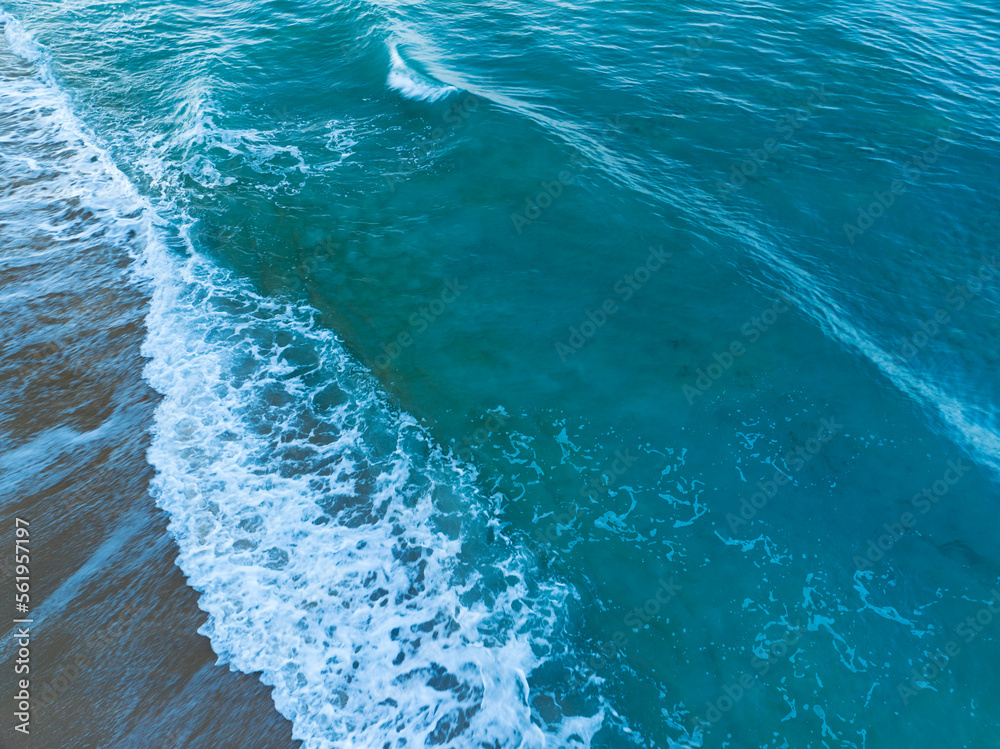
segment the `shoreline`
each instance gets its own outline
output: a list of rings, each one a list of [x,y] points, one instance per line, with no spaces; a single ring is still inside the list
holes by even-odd
[[[0,514],[0,528],[13,539],[17,518],[30,523],[30,612],[12,615],[31,619],[28,673],[16,673],[18,624],[7,623],[1,696],[6,705],[28,702],[27,729],[16,733],[14,709],[4,711],[5,745],[74,748],[171,746],[200,747],[252,746],[285,749],[301,745],[291,737],[291,724],[275,710],[268,688],[254,675],[222,668],[206,637],[196,632],[207,619],[175,561],[179,552],[167,529],[168,517],[156,507],[147,487],[154,473],[146,459],[154,411],[160,399],[142,377],[147,298],[126,279],[130,261],[125,251],[102,240],[98,219],[66,199],[53,200],[58,169],[36,179],[18,173],[16,162],[0,167],[0,192],[18,197],[17,213],[0,204],[0,222],[10,219],[15,231],[5,232],[0,280],[7,292],[0,301],[7,337],[0,353],[0,488],[7,499]],[[12,540],[0,582],[13,595],[16,569]],[[44,234],[52,223],[72,230],[78,241]],[[29,700],[15,700],[26,680]],[[43,157],[58,164],[59,155]],[[17,225],[33,227],[18,234]]]

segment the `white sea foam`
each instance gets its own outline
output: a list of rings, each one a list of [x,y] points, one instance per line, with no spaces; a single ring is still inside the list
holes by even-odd
[[[389,42],[389,47],[391,67],[388,79],[388,85],[409,98],[417,100],[435,101],[459,90],[453,86],[443,84],[417,72],[408,65],[401,55],[395,42]]]
[[[352,148],[359,144],[354,135],[353,127],[334,120],[327,123],[328,132],[327,137],[326,149],[340,157],[335,160],[322,165],[321,169],[332,169],[353,155]]]
[[[181,566],[202,594],[200,605],[212,615],[204,631],[222,658],[244,671],[263,671],[279,709],[295,721],[296,734],[317,747],[439,744],[470,747],[499,738],[504,743],[544,746],[547,732],[532,722],[527,679],[555,631],[568,589],[552,586],[531,596],[523,559],[512,549],[495,559],[503,571],[478,570],[458,562],[471,528],[489,525],[455,467],[434,451],[417,425],[406,415],[391,414],[373,388],[348,384],[365,380],[332,335],[312,325],[308,318],[256,295],[196,256],[179,268],[163,256],[156,274],[179,271],[180,283],[157,282],[145,351],[152,359],[146,375],[164,397],[149,458],[158,469],[155,491],[181,547]],[[592,735],[600,718],[568,720],[552,733]]]
[[[335,335],[313,323],[312,313],[256,294],[249,286],[199,254],[186,217],[172,217],[170,206],[153,207],[74,116],[68,97],[57,88],[42,51],[10,16],[0,14],[10,48],[41,67],[38,80],[21,77],[18,91],[2,90],[41,121],[48,146],[56,145],[74,167],[61,178],[62,197],[82,200],[108,228],[107,238],[131,249],[134,259],[132,277],[152,295],[145,346],[147,380],[162,394],[149,459],[157,472],[151,491],[169,517],[181,565],[209,618],[203,630],[221,660],[274,686],[273,699],[307,749],[370,747],[588,746],[603,718],[599,695],[580,693],[594,707],[586,717],[561,715],[559,695],[550,691],[546,721],[532,708],[533,690],[548,687],[532,672],[548,661],[573,677],[576,659],[566,643],[564,605],[575,591],[560,583],[536,578],[529,556],[503,536],[468,478],[470,470],[435,449],[414,419],[391,409],[367,373],[350,358]],[[187,249],[182,256],[167,248],[174,242]]]
[[[223,176],[223,171],[234,172],[233,161],[253,171],[252,187],[265,192],[283,191],[287,194],[295,194],[312,169],[297,146],[281,142],[284,136],[277,128],[229,127],[225,124],[227,117],[215,103],[211,86],[206,81],[196,80],[186,84],[174,108],[171,120],[177,126],[167,134],[135,133],[133,137],[143,156],[136,162],[155,187],[166,195],[180,196],[183,192],[183,175],[207,190],[234,184],[238,179],[233,176]],[[180,169],[167,169],[171,165],[180,165]]]
[[[43,50],[23,28],[18,19],[0,9],[0,23],[4,24],[4,35],[8,46],[14,54],[29,62],[40,62],[44,56]]]

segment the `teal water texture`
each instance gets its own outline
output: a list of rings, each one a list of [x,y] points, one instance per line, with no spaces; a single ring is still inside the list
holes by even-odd
[[[699,2],[239,2],[7,3],[3,6],[45,51],[52,78],[93,140],[156,212],[163,262],[184,269],[186,287],[162,292],[150,318],[150,381],[167,396],[151,458],[186,570],[212,617],[206,632],[220,656],[276,685],[276,703],[308,747],[417,746],[993,747],[1000,723],[998,563],[1000,440],[1000,203],[1000,13],[987,3]],[[386,609],[403,624],[383,629],[328,610],[304,580],[362,612],[399,593]],[[190,457],[198,429],[239,445]],[[291,517],[310,519],[290,538],[249,538]],[[347,577],[319,564],[325,553],[355,570]],[[201,528],[233,520],[226,544]],[[278,627],[282,605],[302,610]],[[240,477],[212,467],[230,458]],[[431,653],[419,632],[445,643]]]

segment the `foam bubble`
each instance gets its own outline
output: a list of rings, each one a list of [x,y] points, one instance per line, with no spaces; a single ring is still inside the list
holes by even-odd
[[[222,658],[244,671],[262,671],[280,710],[294,720],[297,735],[319,747],[431,745],[468,746],[495,739],[541,747],[567,730],[592,736],[601,718],[565,719],[562,726],[542,726],[532,717],[528,676],[545,660],[570,588],[530,580],[528,559],[494,532],[494,549],[485,542],[492,524],[460,470],[432,448],[422,430],[406,414],[393,414],[332,334],[313,325],[307,315],[258,296],[195,255],[182,266],[169,269],[182,284],[157,284],[149,320],[147,377],[164,396],[149,457],[159,471],[154,490],[181,548],[181,563],[211,617],[204,630]],[[464,559],[474,545],[476,561]]]
[[[354,747],[589,746],[604,717],[601,697],[569,646],[565,605],[577,595],[569,585],[539,576],[529,553],[506,538],[470,479],[471,469],[442,454],[410,416],[393,410],[366,371],[349,357],[336,335],[314,323],[314,312],[263,296],[198,253],[190,217],[172,214],[184,200],[153,207],[74,116],[67,99],[48,73],[44,82],[21,76],[19,87],[0,89],[23,117],[34,116],[48,146],[57,146],[73,167],[60,177],[58,197],[83,201],[105,227],[107,238],[131,249],[132,279],[151,291],[145,376],[164,397],[157,411],[149,459],[157,472],[151,488],[158,505],[169,514],[181,566],[209,617],[202,630],[223,662],[246,672],[258,672],[307,749]],[[30,62],[48,63],[20,26],[0,11],[10,46]],[[546,695],[545,717],[534,707],[535,691]],[[579,707],[563,712],[564,698]],[[543,664],[558,677],[539,675]]]

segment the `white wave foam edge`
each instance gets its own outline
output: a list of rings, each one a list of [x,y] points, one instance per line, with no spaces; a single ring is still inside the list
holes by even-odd
[[[387,82],[390,87],[398,91],[408,98],[416,100],[431,101],[436,101],[458,91],[456,87],[431,80],[413,70],[406,62],[400,54],[396,43],[389,42],[388,46],[390,54],[391,67]]]
[[[187,258],[170,252],[163,234],[171,224],[138,190],[73,114],[68,96],[58,88],[45,54],[15,19],[0,10],[10,50],[39,67],[40,80],[24,88],[78,167],[65,176],[67,193],[86,196],[92,210],[108,220],[110,238],[133,251],[132,280],[151,292],[145,376],[164,397],[157,411],[149,459],[157,473],[151,492],[168,515],[183,569],[210,619],[202,630],[222,660],[245,672],[258,672],[306,749],[435,745],[452,747],[499,746],[543,747],[588,746],[603,721],[603,708],[588,716],[565,716],[546,724],[531,710],[531,672],[548,658],[559,638],[563,603],[576,593],[564,585],[529,580],[527,557],[497,533],[495,562],[478,570],[459,559],[469,538],[462,528],[484,528],[492,523],[468,479],[468,469],[439,453],[409,416],[393,412],[333,334],[313,324],[311,313],[262,297],[196,252],[186,221],[179,234],[189,244]]]

